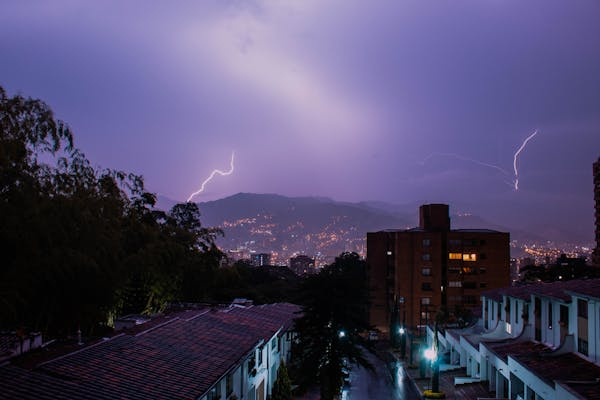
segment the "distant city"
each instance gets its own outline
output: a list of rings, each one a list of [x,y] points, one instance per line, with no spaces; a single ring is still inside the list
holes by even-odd
[[[224,236],[217,241],[231,261],[250,260],[254,254],[270,254],[270,265],[289,266],[291,257],[304,255],[314,258],[316,268],[326,265],[343,251],[355,252],[366,258],[366,241],[365,232],[389,228],[408,229],[417,225],[417,216],[392,214],[387,211],[360,203],[354,204],[342,203],[320,198],[295,198],[266,194],[238,194],[227,198],[207,203],[199,203],[204,221],[223,230]],[[453,225],[462,228],[477,228],[490,227],[511,233],[510,248],[511,256],[520,265],[525,263],[550,264],[563,254],[572,258],[583,258],[589,261],[594,247],[594,242],[584,243],[544,240],[536,234],[498,226],[486,221],[485,216],[478,217],[468,212],[460,212],[451,215]],[[229,215],[232,201],[239,212]],[[260,211],[252,206],[259,201],[261,205]],[[315,218],[315,210],[319,217]]]

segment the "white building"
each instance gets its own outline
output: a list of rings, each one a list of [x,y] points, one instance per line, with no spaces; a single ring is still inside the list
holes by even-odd
[[[478,325],[461,330],[449,329],[440,334],[440,346],[443,352],[448,352],[449,362],[466,368],[467,374],[474,379],[488,383],[490,391],[495,392],[496,398],[545,400],[600,398],[600,279],[593,279],[528,285],[488,291],[482,294],[482,317]],[[429,328],[430,339],[433,334]]]

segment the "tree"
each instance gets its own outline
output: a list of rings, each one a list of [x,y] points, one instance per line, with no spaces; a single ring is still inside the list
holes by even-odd
[[[291,387],[291,383],[288,374],[287,369],[282,359],[280,363],[276,380],[275,380],[272,391],[271,400],[291,400],[292,396]]]
[[[302,316],[295,321],[295,330],[299,337],[293,348],[295,363],[294,367],[295,375],[301,388],[305,389],[312,384],[318,383],[321,388],[321,398],[325,400],[334,398],[339,394],[344,381],[347,376],[346,366],[356,364],[368,368],[372,368],[363,351],[372,349],[373,344],[366,340],[366,333],[370,328],[367,321],[368,293],[366,274],[366,263],[355,253],[343,253],[330,265],[326,267],[318,274],[307,278],[302,287]]]
[[[110,318],[123,312],[155,311],[164,307],[167,302],[182,299],[182,283],[189,277],[216,268],[222,255],[214,243],[219,231],[201,227],[197,205],[189,203],[177,205],[168,214],[154,209],[155,195],[146,192],[141,176],[114,170],[94,168],[81,151],[75,147],[72,133],[65,123],[55,118],[49,106],[39,100],[17,96],[9,97],[0,86],[0,330],[20,328],[42,331],[46,335],[58,337],[67,336],[80,328],[88,334],[98,328],[105,328]]]

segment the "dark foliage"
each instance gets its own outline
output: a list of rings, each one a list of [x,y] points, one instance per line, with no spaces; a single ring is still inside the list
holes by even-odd
[[[168,213],[154,210],[155,196],[145,191],[142,177],[120,171],[94,169],[81,151],[74,147],[72,134],[67,125],[56,119],[48,106],[41,101],[19,96],[9,97],[0,89],[0,330],[22,328],[41,331],[52,336],[63,336],[74,333],[79,327],[89,334],[109,321],[111,317],[122,313],[159,310],[172,300],[203,299],[206,295],[222,254],[213,243],[219,231],[201,227],[197,205],[190,203],[178,204]]]
[[[366,285],[366,263],[355,253],[343,253],[330,265],[326,267],[318,274],[305,279],[302,288],[302,298],[303,316],[296,320],[295,327],[298,337],[293,349],[294,355],[294,377],[302,390],[315,383],[321,385],[321,399],[331,399],[338,395],[347,375],[347,365],[357,364],[372,368],[363,351],[372,349],[372,344],[366,340],[366,333],[369,329],[366,315],[368,300],[368,289]]]

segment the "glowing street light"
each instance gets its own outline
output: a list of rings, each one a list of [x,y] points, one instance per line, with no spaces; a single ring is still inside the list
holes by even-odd
[[[346,336],[346,334],[344,330],[340,330],[338,333],[339,338],[342,338]]]
[[[437,353],[434,349],[430,348],[429,348],[424,351],[424,355],[425,357],[433,362],[435,361],[437,357]]]
[[[405,333],[405,329],[402,327],[399,328],[399,333],[400,335],[404,335]]]

